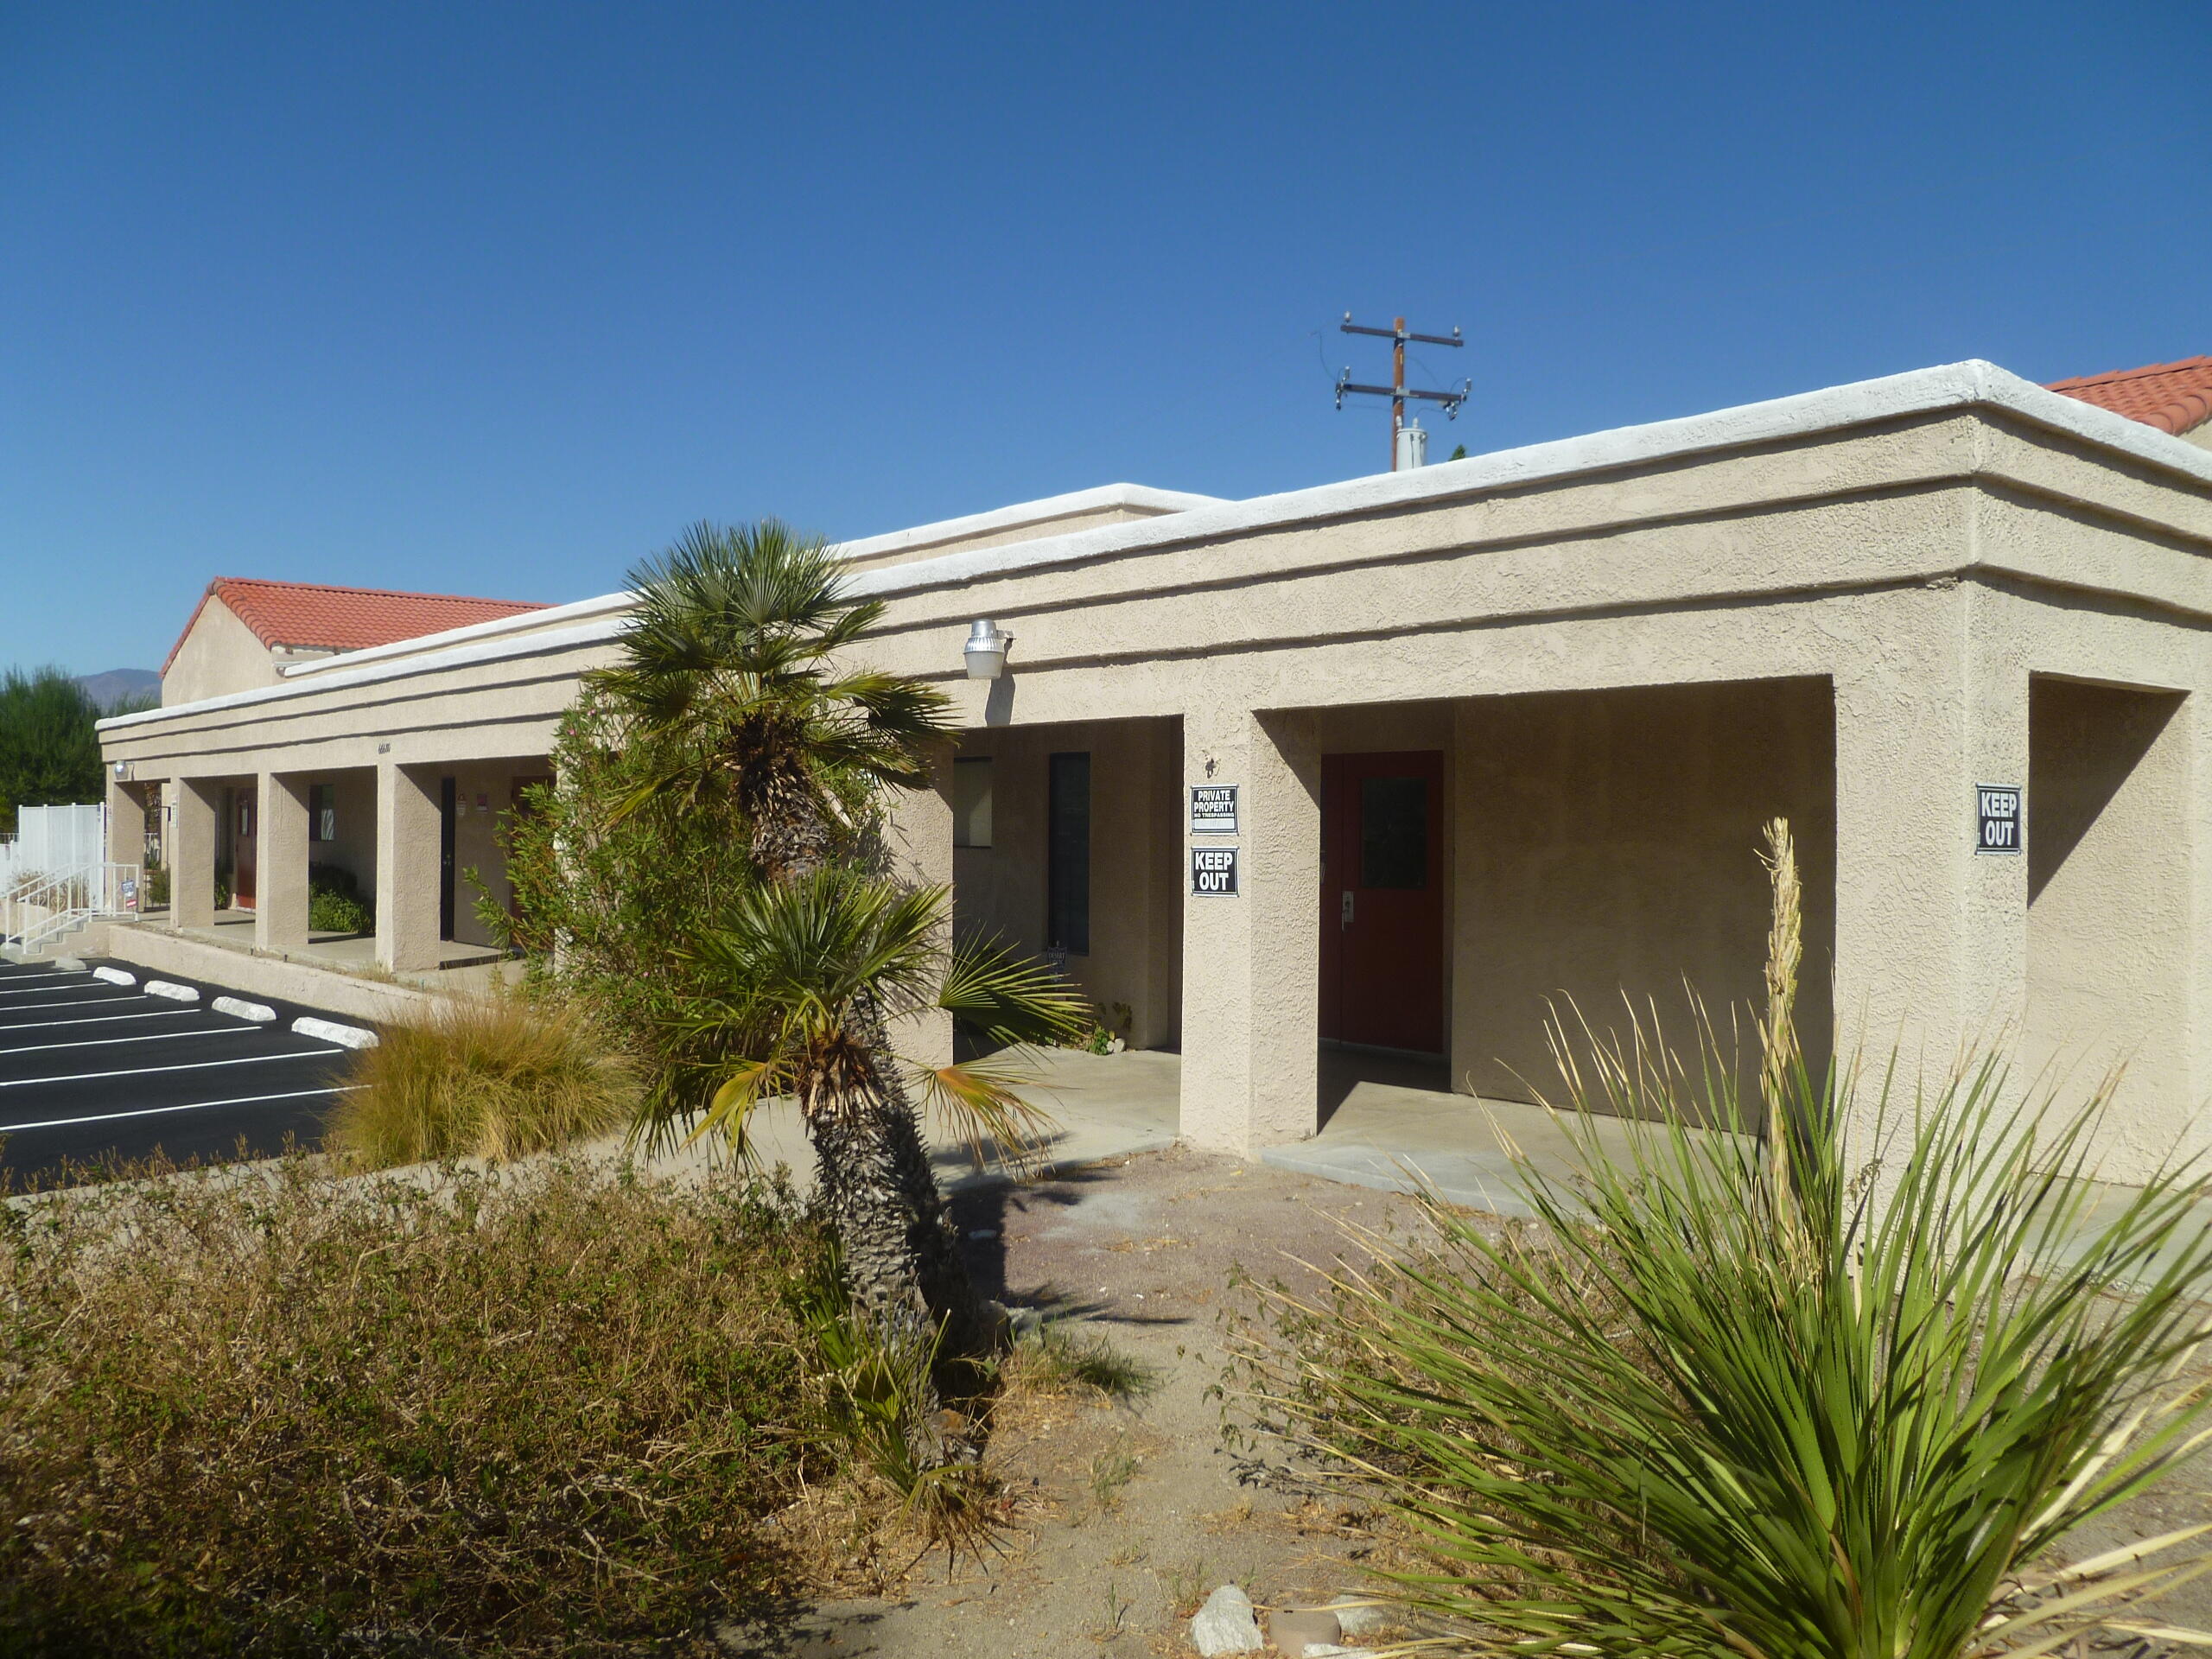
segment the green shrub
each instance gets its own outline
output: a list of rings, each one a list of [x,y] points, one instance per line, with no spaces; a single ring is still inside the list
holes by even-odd
[[[792,1281],[789,1304],[808,1335],[812,1361],[821,1377],[827,1421],[842,1445],[896,1498],[905,1516],[932,1543],[944,1545],[950,1555],[995,1548],[1008,1518],[1001,1481],[977,1459],[947,1458],[944,1440],[960,1413],[941,1411],[937,1377],[941,1336],[889,1327],[856,1314],[835,1245],[816,1256],[810,1273]],[[968,1404],[982,1407],[998,1378],[988,1372],[974,1375]]]
[[[679,1188],[558,1162],[419,1181],[335,1178],[296,1155],[237,1179],[177,1175],[70,1192],[0,1209],[0,1652],[33,1656],[388,1653],[524,1656],[668,1648],[713,1615],[794,1590],[800,1570],[768,1520],[838,1469],[790,1304],[792,1283],[817,1270],[822,1236],[781,1194],[725,1179]]]
[[[1939,1090],[1900,1103],[1852,1071],[1809,1078],[1789,1033],[1798,933],[1785,839],[1778,865],[1765,1080],[1775,1141],[1688,1127],[1745,1122],[1717,1053],[1686,1067],[1648,1030],[1616,1045],[1577,1033],[1584,1059],[1562,1058],[1578,1170],[1563,1180],[1521,1166],[1535,1223],[1500,1230],[1431,1203],[1432,1248],[1392,1249],[1305,1304],[1276,1294],[1278,1344],[1252,1357],[1265,1414],[1413,1525],[1430,1566],[1397,1578],[1406,1599],[1462,1623],[1489,1650],[1648,1656],[1733,1653],[1780,1659],[1929,1659],[2048,1648],[2099,1626],[2124,1638],[2149,1628],[2114,1602],[2202,1569],[2140,1562],[2196,1535],[2191,1528],[2055,1575],[2033,1569],[2075,1526],[2140,1492],[2193,1449],[2209,1397],[2173,1380],[2207,1339],[2212,1233],[2194,1221],[2198,1179],[2169,1171],[2101,1218],[2091,1174],[2102,1100],[2069,1114],[2020,1105],[1998,1061],[1969,1065]],[[1845,1140],[1852,1125],[1882,1163],[1854,1168]]]
[[[143,881],[145,901],[149,906],[165,906],[169,903],[171,882],[170,872],[165,865],[153,862],[145,868]]]
[[[425,1024],[387,1028],[377,1046],[357,1053],[342,1081],[351,1087],[327,1121],[329,1147],[355,1166],[382,1167],[457,1157],[512,1159],[611,1132],[629,1123],[639,1097],[634,1064],[605,1043],[594,1025],[572,1006],[548,998],[508,995],[450,997]]]
[[[373,906],[361,896],[353,872],[335,865],[315,864],[309,867],[308,925],[312,931],[365,933],[374,929]]]

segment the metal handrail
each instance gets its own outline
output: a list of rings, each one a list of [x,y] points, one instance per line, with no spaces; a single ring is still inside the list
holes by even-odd
[[[51,875],[36,873],[0,896],[0,938],[12,942],[16,948],[28,953],[96,917],[136,913],[143,890],[143,869],[139,864],[108,861]]]

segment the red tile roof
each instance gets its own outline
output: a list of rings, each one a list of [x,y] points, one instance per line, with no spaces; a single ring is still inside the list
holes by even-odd
[[[219,577],[211,582],[162,668],[165,674],[208,601],[218,598],[267,645],[346,651],[391,643],[546,607],[540,602],[510,601],[247,578]]]
[[[2212,418],[2212,356],[2199,356],[2174,362],[2051,382],[2049,389],[2104,408],[2171,434],[2183,434]]]

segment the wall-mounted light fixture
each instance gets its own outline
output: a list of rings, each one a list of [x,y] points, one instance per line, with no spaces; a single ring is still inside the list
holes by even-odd
[[[123,760],[118,760],[113,763],[112,771],[115,780],[124,781],[129,778],[129,763]]]
[[[993,620],[975,620],[963,648],[967,675],[971,679],[996,680],[1002,676],[1013,636],[1001,632]]]

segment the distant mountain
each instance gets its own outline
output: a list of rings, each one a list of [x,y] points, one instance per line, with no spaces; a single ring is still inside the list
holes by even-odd
[[[123,668],[77,677],[77,682],[103,710],[111,710],[123,702],[159,702],[161,681],[158,672],[143,669]]]

